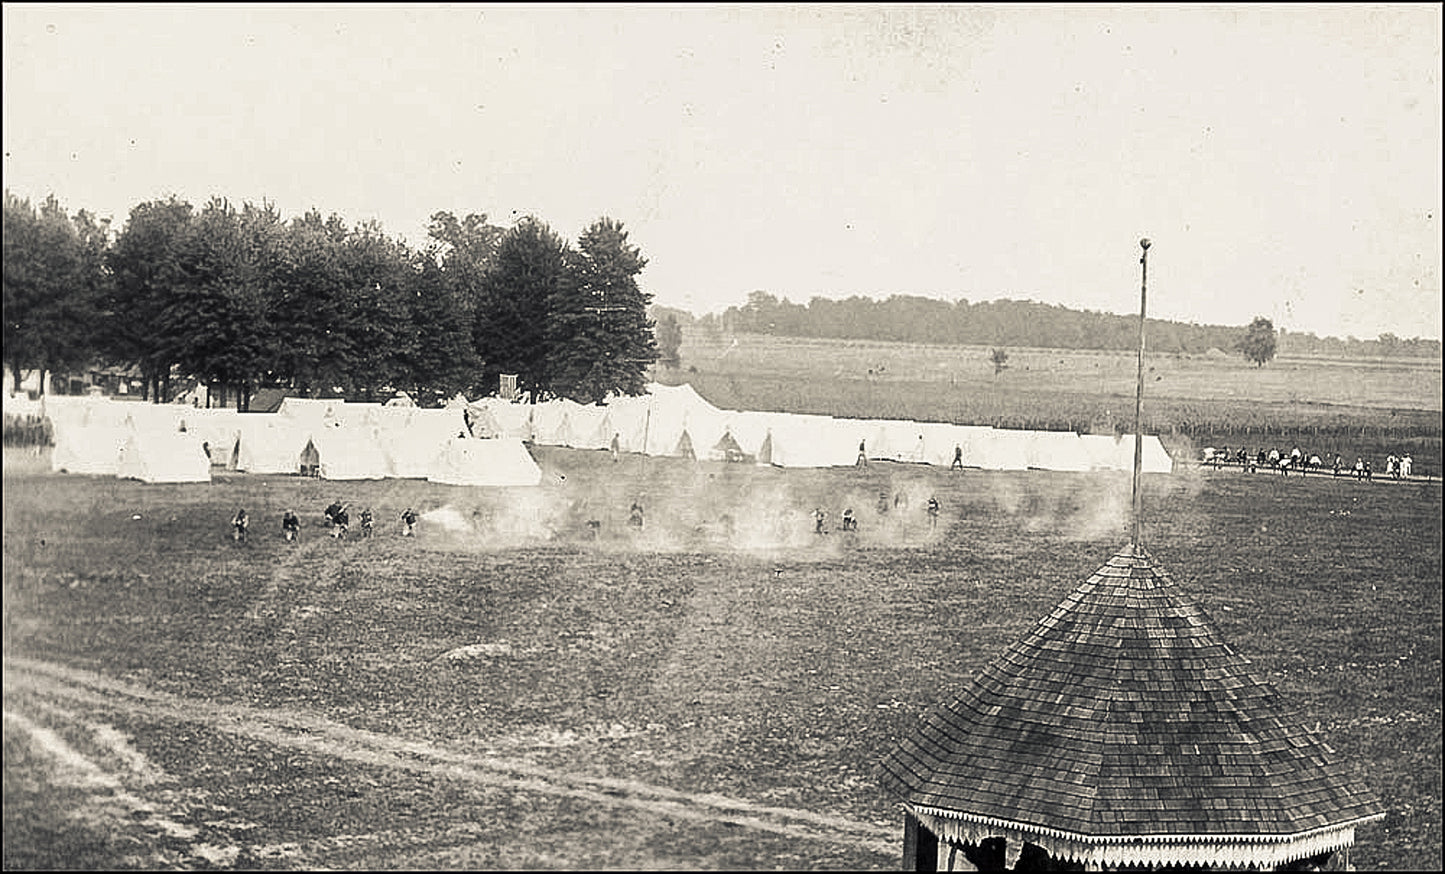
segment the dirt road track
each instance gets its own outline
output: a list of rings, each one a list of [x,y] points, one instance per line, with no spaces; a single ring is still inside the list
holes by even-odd
[[[353,728],[310,714],[183,698],[49,662],[7,657],[3,663],[7,722],[24,727],[27,721],[21,713],[12,713],[12,692],[23,691],[45,699],[83,706],[87,710],[117,710],[156,719],[203,725],[210,729],[274,745],[374,766],[392,768],[520,792],[567,797],[606,806],[635,808],[656,815],[697,822],[723,823],[803,840],[817,840],[892,856],[901,850],[897,829],[804,810],[767,806],[718,795],[689,793],[628,780],[567,774],[521,760],[460,753],[439,746]]]

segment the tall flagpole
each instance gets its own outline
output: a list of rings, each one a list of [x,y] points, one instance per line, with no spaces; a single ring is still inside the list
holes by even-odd
[[[1141,530],[1141,484],[1142,462],[1142,401],[1144,381],[1145,321],[1147,280],[1147,253],[1151,244],[1149,238],[1140,239],[1141,250],[1141,284],[1135,419],[1134,426],[1135,437],[1132,502],[1132,533],[1131,546],[1136,557],[1140,553]]]

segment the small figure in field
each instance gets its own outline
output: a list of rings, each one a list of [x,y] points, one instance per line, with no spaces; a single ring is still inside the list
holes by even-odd
[[[411,537],[415,536],[415,526],[419,517],[412,508],[408,507],[401,515],[401,520],[403,524],[402,536],[407,537]]]
[[[820,535],[825,534],[826,513],[820,508],[815,508],[813,514],[815,526],[814,528],[815,534]]]
[[[940,505],[935,496],[930,496],[926,506],[930,529],[935,531],[940,510]]]
[[[859,445],[857,458],[855,462],[855,467],[867,467],[868,463],[865,445],[866,441],[860,441]]]
[[[339,540],[345,538],[349,524],[349,514],[344,505],[333,517],[334,526],[332,530],[333,536]]]
[[[893,504],[895,509],[901,508],[906,509],[908,505],[908,499],[906,493],[900,492],[895,494]]]
[[[846,508],[841,517],[842,523],[842,531],[857,531],[857,521],[851,508]]]
[[[1301,466],[1303,459],[1303,454],[1300,448],[1296,444],[1292,449],[1290,456],[1291,465],[1296,468]]]
[[[1308,460],[1306,467],[1306,471],[1317,471],[1321,469],[1323,464],[1321,457],[1317,454],[1312,454]]]
[[[636,529],[641,530],[644,524],[643,509],[639,502],[634,501],[630,506],[628,524]]]
[[[961,445],[956,445],[955,448],[953,458],[950,466],[950,470],[962,470],[964,466],[963,463],[963,455]]]
[[[1247,471],[1249,464],[1249,455],[1247,449],[1243,446],[1236,452],[1235,460],[1241,467],[1243,469]]]
[[[371,537],[373,533],[374,521],[372,510],[367,506],[362,512],[359,518],[362,539],[366,539]]]
[[[243,508],[237,510],[231,521],[233,529],[233,540],[239,543],[246,542],[249,524],[249,517]]]
[[[1413,459],[1408,453],[1400,459],[1399,468],[1401,478],[1409,479],[1412,475]]]
[[[1372,480],[1372,466],[1368,460],[1363,460],[1363,478],[1366,480]]]
[[[1354,467],[1355,476],[1357,480],[1363,480],[1365,477],[1366,466],[1362,457],[1358,457]]]
[[[1284,476],[1288,476],[1294,460],[1288,456],[1282,456],[1278,462],[1278,468],[1280,473]]]
[[[288,509],[283,514],[282,520],[281,524],[284,538],[289,542],[294,542],[299,535],[300,524],[299,519],[292,511]]]
[[[589,539],[595,540],[599,538],[600,535],[601,521],[596,519],[591,519],[586,521]]]
[[[1270,467],[1277,467],[1282,456],[1282,453],[1276,448],[1271,448],[1267,456]]]
[[[203,441],[202,446],[203,451],[209,461],[213,460],[210,447],[208,441]]]
[[[619,434],[614,433],[610,443],[609,450],[612,459],[614,463],[620,461],[620,445]]]
[[[1261,466],[1268,464],[1268,455],[1265,449],[1261,448],[1256,454],[1254,470],[1256,470]]]
[[[1399,479],[1399,458],[1392,454],[1387,457],[1387,474],[1394,479]]]
[[[328,528],[333,528],[335,524],[335,517],[343,508],[343,504],[339,500],[335,500],[324,509],[324,514]]]
[[[1333,456],[1333,476],[1338,477],[1343,469],[1343,461],[1341,456],[1337,453]]]

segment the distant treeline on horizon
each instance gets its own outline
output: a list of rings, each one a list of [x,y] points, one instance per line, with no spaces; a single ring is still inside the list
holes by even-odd
[[[971,303],[964,299],[954,302],[909,295],[894,295],[880,301],[858,295],[838,301],[815,296],[804,306],[759,290],[750,294],[746,305],[699,317],[685,311],[658,306],[653,314],[660,320],[670,312],[679,323],[717,334],[752,333],[804,338],[889,341],[949,345],[1114,350],[1134,350],[1138,341],[1138,317],[1069,308],[1031,301],[1001,300]],[[1441,341],[1384,334],[1375,339],[1339,338],[1278,330],[1278,354],[1359,357],[1441,358]],[[1213,349],[1233,355],[1245,334],[1246,326],[1208,325],[1149,319],[1146,328],[1149,350],[1164,353],[1204,354]]]

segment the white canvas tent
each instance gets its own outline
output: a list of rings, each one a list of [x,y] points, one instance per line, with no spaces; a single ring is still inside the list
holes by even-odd
[[[541,484],[542,472],[520,439],[514,438],[479,439],[475,438],[451,438],[444,446],[428,476],[428,481],[446,484],[473,486],[535,486]]]
[[[565,444],[574,448],[595,450],[608,448],[614,433],[611,424],[608,406],[578,404],[568,401],[568,416],[571,440]]]
[[[310,441],[310,429],[303,424],[276,414],[247,413],[238,418],[238,437],[233,447],[228,465],[232,469],[251,474],[296,474],[301,472],[303,451]]]
[[[1089,452],[1077,433],[1070,431],[1065,432],[1045,431],[1025,431],[1026,460],[1030,468],[1058,471],[1081,472],[1091,470],[1091,460]]]
[[[309,449],[314,450],[319,475],[322,479],[336,480],[383,479],[390,473],[390,464],[381,446],[377,428],[365,426],[353,427],[334,425],[323,427],[312,432],[308,444]]]
[[[579,448],[588,449],[609,449],[614,436],[618,436],[620,450],[620,438],[612,422],[611,414],[605,407],[600,409],[595,413],[589,413],[586,425],[587,430],[579,441]]]
[[[104,396],[46,396],[42,401],[45,414],[57,431],[69,426],[92,427],[119,427],[123,424],[128,404],[114,402]]]
[[[404,408],[384,417],[377,431],[379,445],[387,461],[388,476],[403,478],[426,478],[432,471],[437,457],[448,441],[467,431],[464,409],[458,408],[426,409]]]
[[[1027,432],[1012,430],[991,428],[984,432],[973,434],[974,451],[972,455],[975,464],[983,469],[994,470],[1024,470],[1028,468],[1027,445]],[[969,456],[966,452],[966,463]]]
[[[118,469],[120,449],[134,430],[114,425],[83,426],[72,423],[64,426],[56,425],[53,430],[54,445],[51,456],[51,471],[80,474],[114,476]]]
[[[841,425],[833,417],[798,414],[770,413],[764,415],[768,432],[758,459],[779,467],[824,467],[853,465],[857,458],[856,429]]]
[[[1149,473],[1173,473],[1173,461],[1166,451],[1157,435],[1144,435],[1142,445],[1142,472]],[[1131,456],[1131,470],[1132,468],[1132,454]]]
[[[646,396],[611,398],[605,407],[608,421],[613,432],[606,440],[609,447],[614,436],[617,440],[620,452],[643,453],[650,429],[650,399]]]
[[[500,436],[528,440],[532,439],[531,405],[505,401],[495,398],[483,398],[471,403],[468,407],[476,413],[485,413],[496,426]]]
[[[316,399],[288,397],[283,399],[275,414],[286,419],[311,425],[319,425],[327,415],[337,415],[339,410],[344,404],[344,399]]]
[[[1089,457],[1091,470],[1132,471],[1134,441],[1132,436],[1090,435],[1082,435],[1080,439]]]
[[[240,432],[240,413],[233,409],[225,408],[199,409],[187,409],[177,425],[178,430],[184,425],[184,433],[193,435],[208,448],[212,465],[226,465]]]
[[[188,433],[160,430],[131,429],[120,448],[115,472],[118,477],[138,480],[149,483],[211,482],[211,461],[202,448],[201,439]]]

